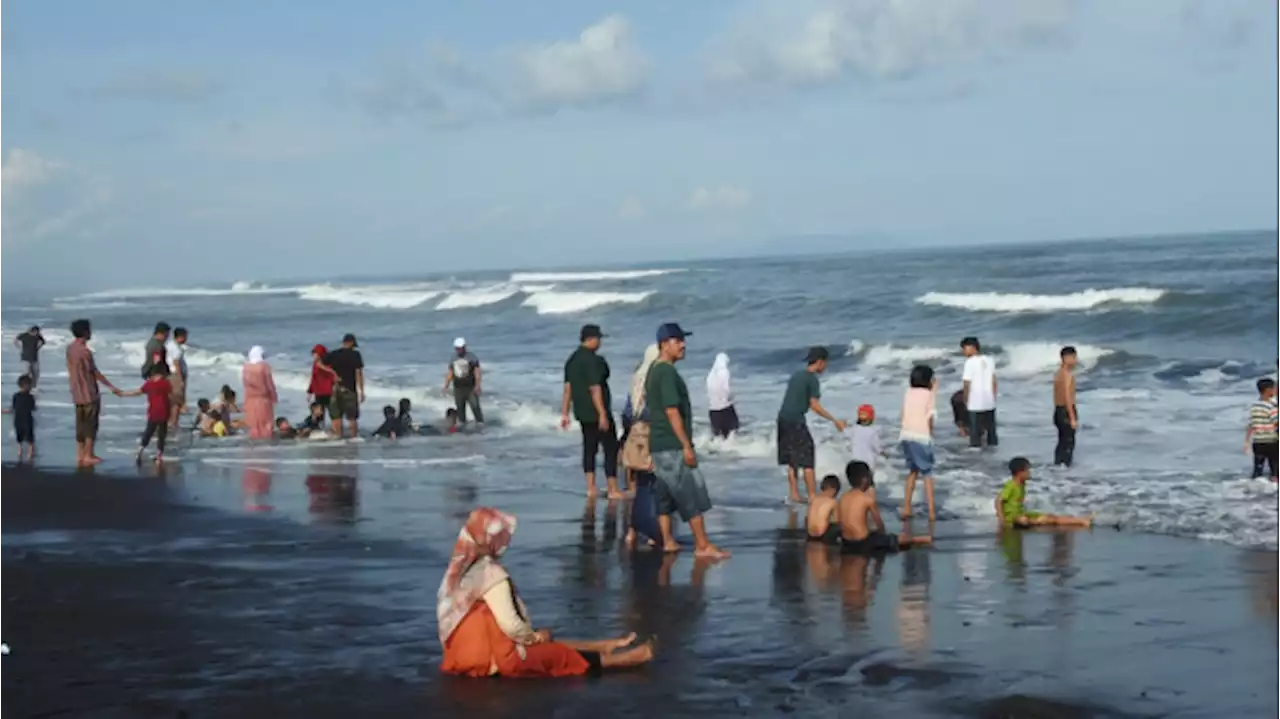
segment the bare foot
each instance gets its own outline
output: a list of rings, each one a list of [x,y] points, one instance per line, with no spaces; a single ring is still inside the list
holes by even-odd
[[[788,502],[798,504],[804,502],[798,494],[793,494],[788,497]]]
[[[85,465],[90,466],[95,465],[104,461],[101,457],[94,455],[87,459]]]
[[[637,637],[636,633],[632,632],[627,635],[611,641],[608,646],[610,647],[610,651],[615,651],[631,645],[635,641]]]
[[[710,558],[714,559],[727,558],[731,556],[730,552],[721,549],[712,544],[709,544],[704,547],[695,550],[695,557],[702,558]]]
[[[898,516],[902,519],[908,519],[912,518],[913,514],[909,511],[902,511]]]
[[[594,498],[598,496],[598,489],[593,485],[588,487],[586,494],[587,498]]]
[[[614,490],[607,493],[607,499],[612,501],[613,500],[621,500],[626,498],[625,493],[615,490]]]
[[[629,550],[634,549],[636,540],[636,531],[633,529],[628,529],[624,539],[624,547]]]
[[[673,553],[681,551],[682,547],[680,544],[673,542],[671,543],[663,544],[663,551],[666,553]]]

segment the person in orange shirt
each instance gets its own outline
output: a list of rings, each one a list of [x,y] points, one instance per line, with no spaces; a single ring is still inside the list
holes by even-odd
[[[554,640],[549,630],[532,628],[527,610],[499,559],[509,546],[517,522],[514,517],[491,508],[479,508],[471,512],[455,544],[453,554],[438,592],[437,621],[444,654],[440,670],[447,674],[476,677],[538,678],[599,675],[603,670],[639,666],[654,658],[654,640],[640,646],[628,648],[636,639],[635,633],[617,639],[593,641]]]

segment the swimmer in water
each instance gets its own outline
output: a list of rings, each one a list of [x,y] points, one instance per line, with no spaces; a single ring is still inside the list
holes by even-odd
[[[913,536],[907,532],[896,536],[887,534],[874,495],[868,492],[873,486],[873,473],[869,465],[863,462],[850,462],[846,472],[851,489],[841,497],[838,508],[843,552],[860,554],[894,552],[914,546],[932,544],[931,536]]]
[[[382,425],[372,433],[372,437],[379,437],[392,439],[396,439],[401,432],[401,427],[394,407],[388,405],[383,408],[384,421]]]
[[[399,402],[398,413],[397,419],[401,428],[401,433],[406,434],[410,434],[418,432],[420,428],[414,421],[410,412],[412,407],[410,399],[406,398],[402,398]]]
[[[1016,457],[1009,462],[1009,469],[1012,476],[1005,484],[995,502],[996,513],[1002,527],[1024,528],[1038,526],[1090,527],[1093,523],[1093,517],[1084,517],[1059,516],[1027,511],[1024,506],[1025,492],[1025,484],[1031,477],[1031,463],[1024,457]]]
[[[806,519],[806,529],[808,541],[835,545],[839,543],[840,531],[837,496],[840,488],[839,478],[835,475],[827,475],[821,482],[819,495],[809,504]]]
[[[310,405],[310,414],[295,427],[297,437],[306,437],[316,432],[324,433],[326,431],[325,422],[325,405],[321,402],[317,400]]]
[[[294,439],[299,436],[299,432],[291,424],[287,418],[282,416],[276,418],[275,422],[276,434],[279,439]]]

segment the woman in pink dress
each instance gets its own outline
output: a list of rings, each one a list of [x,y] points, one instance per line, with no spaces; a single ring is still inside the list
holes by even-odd
[[[244,398],[242,406],[245,424],[248,428],[250,439],[268,439],[273,436],[274,418],[274,405],[279,401],[270,366],[265,362],[263,349],[259,346],[253,346],[249,352],[248,359],[242,370],[242,380],[244,388]]]

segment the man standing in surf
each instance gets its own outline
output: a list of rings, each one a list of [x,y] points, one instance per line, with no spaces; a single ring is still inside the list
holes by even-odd
[[[695,556],[702,558],[725,558],[730,554],[710,542],[705,527],[705,513],[712,508],[704,478],[700,471],[692,442],[692,413],[687,386],[674,365],[685,357],[687,333],[677,324],[664,324],[658,330],[656,337],[660,355],[650,369],[645,382],[645,395],[650,417],[650,443],[660,528],[664,552],[674,552],[682,548],[675,541],[671,527],[671,515],[677,512],[689,525],[695,540]]]
[[[604,465],[607,481],[607,495],[609,499],[620,499],[624,496],[619,490],[617,478],[618,441],[616,429],[611,412],[611,395],[608,383],[610,372],[608,364],[598,352],[603,334],[599,325],[589,324],[582,327],[580,334],[580,346],[567,360],[564,369],[561,428],[568,429],[570,407],[582,430],[582,466],[586,481],[588,497],[596,497],[596,451],[603,449]]]
[[[965,337],[960,344],[966,359],[963,369],[963,390],[970,423],[969,439],[971,447],[980,447],[985,434],[987,446],[992,447],[998,446],[998,440],[996,424],[996,407],[997,385],[994,362],[989,356],[982,354],[979,340],[975,337]]]
[[[1076,384],[1073,372],[1078,360],[1076,348],[1067,345],[1060,352],[1061,364],[1055,376],[1053,392],[1055,408],[1054,413],[1054,422],[1058,435],[1058,441],[1055,448],[1054,459],[1055,466],[1072,466],[1078,420],[1076,406]]]
[[[777,418],[777,453],[778,465],[788,467],[789,500],[797,503],[802,501],[798,493],[798,471],[803,469],[808,501],[818,497],[815,474],[815,448],[814,441],[806,423],[806,415],[811,410],[834,424],[839,432],[843,432],[847,424],[828,413],[820,402],[821,393],[819,375],[825,371],[829,355],[825,347],[811,347],[806,358],[806,368],[795,372],[790,379]]]

